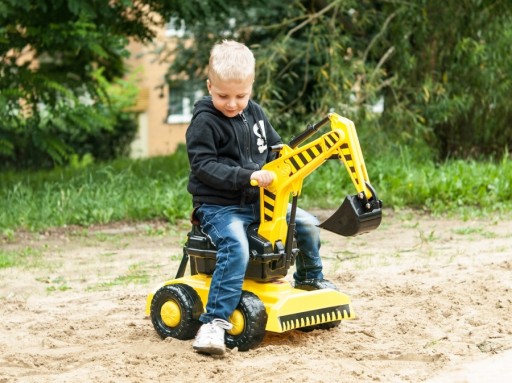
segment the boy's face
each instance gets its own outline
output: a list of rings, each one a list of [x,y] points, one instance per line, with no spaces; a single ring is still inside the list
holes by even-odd
[[[210,94],[211,94],[214,107],[221,112],[227,117],[234,117],[241,113],[247,107],[252,91],[253,79],[251,78],[241,82],[233,81],[221,81],[217,79],[211,80],[207,80],[207,86]]]

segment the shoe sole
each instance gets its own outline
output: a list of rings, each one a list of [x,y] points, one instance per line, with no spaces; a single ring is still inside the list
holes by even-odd
[[[193,346],[193,348],[196,352],[204,354],[217,355],[224,355],[225,353],[225,349],[221,349],[213,347],[201,347]]]

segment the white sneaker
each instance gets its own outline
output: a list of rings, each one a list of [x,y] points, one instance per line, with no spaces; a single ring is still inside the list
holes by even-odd
[[[232,328],[232,324],[222,319],[217,318],[209,323],[203,324],[196,335],[193,345],[194,350],[198,352],[216,355],[223,355],[226,349],[224,341],[225,330],[229,330]]]

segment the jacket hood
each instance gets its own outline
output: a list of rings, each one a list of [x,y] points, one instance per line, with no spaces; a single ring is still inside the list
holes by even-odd
[[[207,96],[199,100],[194,104],[192,119],[193,120],[200,114],[205,112],[210,113],[217,116],[223,116],[221,112],[216,109],[213,104],[211,97]]]

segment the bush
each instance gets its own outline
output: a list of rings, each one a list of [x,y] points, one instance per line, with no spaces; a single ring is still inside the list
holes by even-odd
[[[38,108],[38,113],[25,112],[18,107],[14,110],[6,106],[11,102],[0,96],[0,170],[15,169],[35,169],[50,168],[68,163],[73,154],[81,158],[86,155],[99,160],[110,160],[128,154],[130,145],[137,131],[136,114],[127,111],[133,105],[138,90],[133,79],[120,80],[110,83],[103,77],[101,71],[97,71],[96,77],[105,93],[93,97],[85,93],[79,97],[70,92],[64,92],[52,108],[46,109],[43,103]]]

